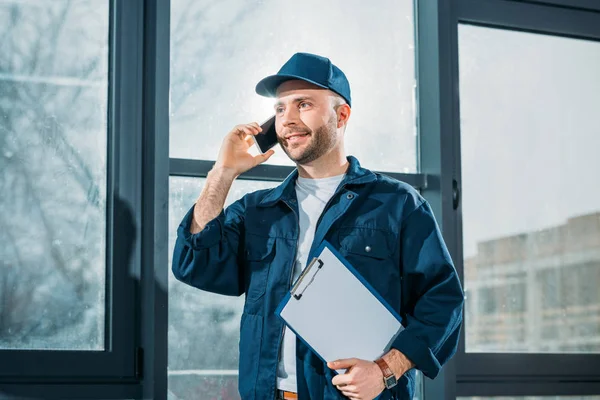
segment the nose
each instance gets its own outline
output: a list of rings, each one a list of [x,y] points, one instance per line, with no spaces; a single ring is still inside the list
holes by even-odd
[[[283,127],[288,127],[288,126],[297,124],[299,120],[299,111],[297,108],[293,107],[287,107],[283,112],[279,118]]]

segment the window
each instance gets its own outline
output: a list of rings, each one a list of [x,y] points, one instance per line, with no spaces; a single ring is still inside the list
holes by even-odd
[[[273,114],[273,101],[259,96],[254,91],[255,84],[264,77],[273,74],[295,52],[311,52],[327,56],[346,73],[351,85],[353,100],[353,111],[346,134],[347,151],[371,169],[395,172],[417,172],[414,86],[415,88],[413,2],[388,0],[374,4],[311,0],[303,2],[301,8],[297,3],[289,2],[236,0],[227,2],[172,0],[171,47],[171,117],[170,142],[171,158],[215,159],[223,136],[237,124],[255,121],[261,123]],[[269,161],[273,164],[293,165],[278,146],[275,154]]]
[[[228,297],[202,291],[178,282],[170,273],[169,278],[169,359],[168,370],[169,392],[180,399],[195,399],[200,392],[205,398],[238,399],[238,349],[240,320],[242,312],[244,297]],[[198,198],[205,180],[196,178],[171,177],[170,182],[169,245],[171,258],[176,238],[177,227],[185,214]],[[242,197],[246,192],[274,187],[279,182],[266,182],[235,180],[225,206]]]
[[[59,0],[51,2],[1,2],[0,8],[0,114],[0,258],[0,349],[105,350],[106,285],[107,149],[108,39],[109,1],[85,1],[71,2]]]
[[[596,78],[600,64],[600,44],[595,42],[465,25],[460,25],[459,32],[463,201],[463,231],[467,300],[473,311],[466,317],[466,352],[600,353],[600,300],[597,289],[600,285],[600,191],[595,183],[600,166],[596,151],[600,146],[600,129],[593,116],[600,105],[600,81]],[[485,335],[491,329],[497,334]]]
[[[136,282],[133,275],[140,271],[139,227],[141,179],[135,174],[140,170],[123,162],[136,159],[130,155],[141,137],[141,129],[128,129],[134,117],[121,113],[123,104],[133,104],[134,91],[120,92],[114,82],[133,74],[131,65],[116,56],[130,18],[121,6],[113,1],[33,1],[16,0],[0,2],[0,194],[0,359],[0,393],[18,397],[89,397],[93,394],[106,398],[132,398],[140,392],[136,381],[136,342]],[[90,380],[92,376],[96,386],[72,385],[66,390],[66,382]],[[112,16],[120,15],[118,23]]]

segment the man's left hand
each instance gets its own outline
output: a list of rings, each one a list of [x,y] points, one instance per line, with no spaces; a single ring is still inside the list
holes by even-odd
[[[329,368],[337,370],[347,368],[346,373],[337,375],[332,379],[332,383],[347,397],[352,399],[367,400],[371,400],[378,396],[385,388],[382,371],[375,362],[352,358],[339,360],[327,363]]]

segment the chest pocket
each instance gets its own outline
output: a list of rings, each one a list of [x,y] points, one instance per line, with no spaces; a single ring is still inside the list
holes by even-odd
[[[247,244],[246,257],[246,275],[247,279],[246,294],[246,302],[254,302],[260,299],[264,294],[266,289],[270,267],[275,255],[275,248],[276,240],[273,238],[265,238],[256,236],[251,242]]]
[[[390,232],[376,229],[359,227],[349,227],[339,229],[339,251],[369,284],[390,304],[394,305],[399,304],[400,292],[400,274],[398,265],[394,260],[394,251],[392,246],[393,236]]]
[[[353,227],[349,228],[341,228],[339,231],[339,244],[342,251],[349,254],[369,258],[381,260],[389,259],[392,253],[390,249],[389,234],[383,231],[369,228]]]

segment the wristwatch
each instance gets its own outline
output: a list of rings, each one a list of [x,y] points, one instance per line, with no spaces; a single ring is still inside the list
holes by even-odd
[[[397,380],[394,374],[388,364],[381,358],[378,359],[374,361],[380,368],[383,374],[384,378],[383,377],[385,388],[390,389],[397,385]]]

